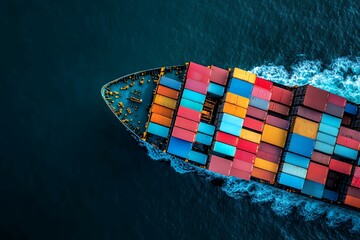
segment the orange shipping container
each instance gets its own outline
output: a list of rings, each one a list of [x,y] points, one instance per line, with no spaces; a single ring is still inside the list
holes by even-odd
[[[153,104],[151,112],[156,113],[162,115],[166,117],[171,118],[173,117],[174,111],[168,108],[155,104]]]
[[[296,133],[303,136],[313,139],[316,139],[317,131],[318,133],[319,124],[315,122],[303,118],[296,116],[292,128],[292,132]]]
[[[242,139],[244,139],[252,142],[257,143],[259,144],[261,139],[261,135],[252,131],[246,129],[242,129],[239,137]]]
[[[174,110],[176,107],[176,105],[177,101],[173,99],[157,94],[155,97],[154,102],[156,104],[169,108]]]
[[[246,110],[245,108],[234,105],[227,102],[226,101],[223,105],[222,111],[231,115],[233,115],[241,118],[245,118],[246,114]]]
[[[265,123],[264,128],[261,138],[262,141],[268,143],[278,146],[283,148],[285,146],[287,134],[287,131],[270,125],[266,124]]]
[[[259,158],[256,158],[254,164],[255,167],[268,171],[275,173],[279,172],[278,171],[278,164]]]
[[[269,182],[275,182],[275,178],[276,174],[259,168],[254,167],[252,172],[251,175],[256,178],[268,181]]]
[[[172,126],[171,125],[171,123],[172,119],[158,114],[156,113],[152,113],[151,115],[150,122],[152,122],[168,127]]]
[[[173,89],[160,85],[158,85],[157,93],[170,98],[174,99],[178,99],[179,92]]]
[[[347,195],[345,200],[345,204],[359,208],[360,208],[360,199],[358,198]]]
[[[239,95],[229,92],[227,92],[225,98],[225,102],[227,102],[243,108],[248,108],[249,103],[250,101],[249,99]]]

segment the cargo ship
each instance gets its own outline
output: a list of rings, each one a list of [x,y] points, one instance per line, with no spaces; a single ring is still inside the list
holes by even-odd
[[[284,86],[271,81],[239,68],[225,69],[214,66],[204,66],[194,62],[188,62],[183,65],[156,68],[130,74],[115,80],[103,86],[101,93],[107,105],[129,132],[139,140],[148,142],[151,146],[189,163],[224,176],[231,176],[241,179],[268,184],[287,191],[356,210],[360,210],[360,112],[359,105],[337,95],[310,85],[300,86]]]

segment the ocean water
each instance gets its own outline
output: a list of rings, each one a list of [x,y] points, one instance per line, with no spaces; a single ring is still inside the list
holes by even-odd
[[[224,68],[236,66],[250,70],[271,80],[290,85],[310,83],[360,103],[360,63],[359,20],[360,6],[357,1],[277,1],[273,0],[237,1],[139,1],[90,0],[86,1],[0,0],[0,78],[1,82],[0,183],[0,239],[272,239],[360,239],[360,214],[290,194],[259,184],[219,176],[166,157],[131,138],[108,109],[101,98],[100,89],[102,85],[118,77],[138,70],[193,61],[205,64],[214,64]]]

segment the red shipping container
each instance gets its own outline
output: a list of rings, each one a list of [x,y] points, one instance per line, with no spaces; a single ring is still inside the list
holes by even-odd
[[[351,121],[351,117],[347,116],[343,116],[342,120],[342,124],[345,125],[350,125]]]
[[[273,86],[271,100],[276,102],[281,103],[288,106],[291,106],[292,104],[294,93],[288,90],[275,86]]]
[[[254,167],[251,175],[256,178],[268,181],[269,182],[274,182],[275,180],[275,175],[276,177],[275,173],[269,172],[265,170],[264,170]]]
[[[356,166],[355,169],[354,176],[360,178],[360,167]]]
[[[287,116],[289,115],[290,108],[284,105],[271,101],[269,105],[269,111],[271,111]]]
[[[190,62],[190,64],[188,70],[188,71],[193,70],[194,70],[204,75],[210,76],[211,72],[211,69],[205,66],[198,64],[194,62]]]
[[[249,141],[244,139],[239,138],[237,146],[238,149],[242,150],[255,154],[257,153],[259,146],[259,144],[252,142]]]
[[[230,170],[232,165],[232,161],[213,155],[211,155],[210,158],[209,170],[215,172],[219,173],[223,175],[227,176],[230,174]]]
[[[328,103],[326,108],[325,112],[329,114],[337,117],[342,118],[344,113],[344,108],[330,103]]]
[[[345,204],[358,208],[360,208],[360,199],[358,198],[347,195],[345,199]]]
[[[321,165],[316,163],[310,162],[307,173],[306,179],[313,180],[311,181],[317,182],[321,184],[325,185],[328,173],[328,167]]]
[[[280,161],[280,156],[265,152],[261,150],[258,151],[256,156],[259,158],[275,163],[279,163]]]
[[[282,152],[283,149],[279,147],[263,142],[260,142],[259,149],[260,150],[264,152],[273,154],[274,155],[279,156],[283,153]]]
[[[225,70],[226,69],[219,68],[215,66],[211,66],[211,70],[212,70],[210,77],[210,81],[216,83],[217,83],[221,85],[226,85],[229,74],[229,71]]]
[[[231,168],[230,172],[230,176],[234,176],[238,178],[246,180],[250,180],[251,176],[252,175],[248,172],[243,171],[235,168]]]
[[[256,131],[261,132],[263,131],[264,123],[261,121],[257,120],[253,118],[247,117],[246,116],[243,123],[243,127],[245,127]]]
[[[314,151],[311,157],[311,160],[325,165],[329,165],[331,158],[332,157],[326,154],[315,151]]]
[[[181,117],[189,119],[196,122],[200,122],[201,117],[201,113],[191,109],[181,106],[179,106],[177,114],[177,116],[181,116]]]
[[[353,177],[351,184],[351,186],[353,186],[357,188],[360,188],[360,178],[356,177]]]
[[[352,166],[351,164],[340,161],[335,159],[331,159],[329,167],[330,169],[344,174],[349,175],[351,174]]]
[[[209,84],[201,82],[191,79],[186,79],[185,88],[188,89],[189,89],[202,94],[206,94],[207,92],[208,86]]]
[[[347,193],[347,195],[354,196],[352,197],[360,198],[360,189],[359,189],[353,187],[349,187]]]
[[[337,139],[336,143],[341,145],[355,150],[359,150],[360,146],[360,142],[356,140],[342,136],[339,135]]]
[[[239,138],[240,137],[235,136],[219,131],[217,131],[215,138],[215,140],[220,142],[228,144],[232,146],[236,146],[238,142]]]
[[[189,130],[195,132],[197,132],[198,127],[199,123],[179,116],[177,116],[175,122],[175,126]]]
[[[290,125],[290,122],[287,120],[282,119],[271,115],[268,115],[266,119],[266,123],[273,126],[286,130],[288,130]]]
[[[327,109],[326,108],[328,101],[329,92],[323,90],[312,86],[310,85],[308,85],[306,89],[305,97],[304,98],[303,105],[304,105],[317,110],[323,112]]]
[[[182,128],[176,127],[173,128],[172,136],[173,136],[180,139],[190,142],[194,142],[195,141],[195,137],[196,133]]]
[[[202,82],[208,84],[210,81],[209,75],[204,75],[194,70],[188,70],[187,74],[187,78],[190,79],[191,79]]]
[[[262,88],[262,87],[255,85],[254,86],[252,92],[252,96],[268,101],[270,101],[272,93],[270,90]]]
[[[237,159],[234,159],[233,162],[232,168],[234,168],[247,172],[251,173],[253,168],[253,163],[248,162]]]
[[[346,98],[330,93],[328,99],[328,103],[330,103],[341,107],[344,108],[346,104]]]
[[[339,135],[342,136],[346,136],[344,137],[350,138],[355,140],[360,141],[360,133],[355,130],[350,129],[345,127],[340,127]]]
[[[236,149],[236,153],[235,154],[234,159],[237,159],[251,163],[254,163],[256,156],[256,155],[239,149]]]
[[[249,106],[247,110],[246,115],[262,120],[265,120],[266,116],[267,116],[267,112],[263,110],[250,106]]]
[[[257,76],[254,84],[255,85],[256,85],[263,88],[268,90],[272,90],[273,84],[271,81],[258,77]]]
[[[308,119],[316,122],[320,122],[322,117],[322,113],[316,111],[308,108],[306,107],[300,106],[298,109],[297,115]]]

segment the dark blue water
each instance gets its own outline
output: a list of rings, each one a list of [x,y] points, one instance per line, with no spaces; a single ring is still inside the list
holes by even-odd
[[[357,1],[273,1],[140,1],[90,0],[86,1],[0,0],[0,78],[1,82],[0,183],[0,239],[265,239],[357,239],[360,226],[359,214],[327,206],[256,185],[228,180],[222,188],[214,185],[207,174],[190,170],[175,162],[153,161],[156,155],[139,146],[126,132],[105,105],[100,95],[100,86],[115,78],[139,70],[166,65],[179,64],[192,60],[204,64],[215,64],[221,67],[238,66],[286,84],[309,82],[360,102],[360,20],[360,6]]]

